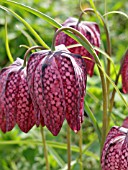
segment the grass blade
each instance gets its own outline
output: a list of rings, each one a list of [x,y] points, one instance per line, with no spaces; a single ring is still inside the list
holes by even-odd
[[[121,11],[111,11],[106,13],[102,16],[106,16],[112,14],[119,14],[127,18],[128,20],[128,15],[125,13]]]
[[[9,12],[16,18],[25,25],[25,26],[32,34],[38,41],[42,46],[48,49],[49,49],[49,48],[46,43],[42,40],[35,30],[29,25],[31,24],[29,24],[21,17],[13,11],[12,10],[7,8],[0,5],[0,8],[8,12]]]
[[[10,62],[13,63],[14,61],[10,51],[8,39],[8,35],[7,24],[7,19],[5,17],[5,41],[6,51]]]
[[[98,124],[95,117],[94,116],[94,115],[87,104],[85,100],[84,105],[85,110],[91,121],[98,136],[99,142],[101,142],[101,132]]]

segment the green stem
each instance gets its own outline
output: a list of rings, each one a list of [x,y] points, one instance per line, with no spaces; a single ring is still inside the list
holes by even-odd
[[[102,74],[101,72],[101,77],[102,77],[101,79],[103,80],[102,84],[103,92],[103,113],[104,111],[103,116],[103,120],[102,135],[101,150],[104,144],[104,140],[105,142],[107,130],[109,125],[108,124],[108,118],[107,111],[109,96],[109,87],[110,83],[108,79],[106,79],[106,83],[103,79],[104,79],[104,76]],[[104,27],[104,28],[106,35],[107,45],[106,52],[110,57],[111,55],[111,46],[109,32],[106,24],[104,19],[100,13],[96,11],[91,8],[88,8],[83,11],[82,12],[80,16],[80,18],[81,18],[84,12],[91,12],[96,13],[96,16],[97,14],[101,22]],[[110,67],[111,63],[109,59],[107,59],[107,65],[106,72],[109,77],[110,75]],[[79,23],[80,21],[82,19],[79,19]]]
[[[82,155],[82,126],[81,128],[78,134],[79,134],[79,151],[80,155],[79,159],[80,163],[80,170],[83,170],[83,166]]]
[[[109,33],[106,22],[105,21],[101,14],[97,11],[95,11],[95,10],[91,8],[88,8],[83,11],[82,12],[79,18],[78,24],[81,20],[82,16],[84,13],[89,12],[96,13],[96,16],[97,14],[99,18],[104,27],[105,32],[106,36],[107,46],[106,50],[105,50],[108,55],[111,56],[111,46]],[[111,63],[109,59],[107,61],[107,65],[106,72],[109,77],[110,75],[110,69]],[[107,94],[109,100],[109,87],[110,83],[108,79],[106,81],[107,86],[106,84],[107,88]],[[105,10],[107,10],[106,7],[106,0],[105,3]]]
[[[24,56],[24,63],[23,65],[25,68],[26,64],[26,60],[28,55],[31,50],[40,49],[44,50],[45,48],[42,46],[33,46],[29,48],[26,52]]]
[[[41,127],[41,133],[43,145],[44,154],[46,163],[46,170],[50,170],[50,168],[48,160],[48,156],[46,142],[44,132],[44,130],[42,126]]]
[[[67,144],[68,158],[68,170],[71,170],[71,147],[70,134],[70,128],[68,124],[67,131]]]
[[[13,63],[14,61],[10,51],[8,39],[8,35],[7,26],[7,19],[5,17],[5,41],[6,51],[10,62]]]

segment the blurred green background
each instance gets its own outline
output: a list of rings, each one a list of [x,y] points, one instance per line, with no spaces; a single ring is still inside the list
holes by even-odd
[[[41,139],[40,128],[34,127],[27,135],[21,132],[17,126],[12,131],[4,134],[0,131],[0,170],[45,170],[45,162],[42,145]],[[11,13],[8,13],[0,9],[0,69],[10,64],[8,58],[6,51],[5,44],[5,16],[7,17],[8,27],[8,36],[10,49],[14,59],[18,57],[23,58],[26,48],[19,46],[24,45],[29,46],[28,40],[26,36],[30,35],[35,41],[39,45],[40,45],[22,23],[12,16]],[[79,2],[78,0],[31,0],[17,0],[16,2],[22,3],[38,10],[48,15],[60,23],[63,23],[65,19],[71,16],[78,18],[81,12]],[[112,56],[117,72],[120,66],[120,61],[125,52],[128,47],[128,20],[121,15],[117,14],[112,14],[107,16],[107,23],[110,33],[112,49]],[[83,126],[83,151],[84,149],[83,160],[84,170],[99,170],[99,156],[100,154],[98,138],[91,123],[89,118],[85,115]],[[66,142],[67,144],[66,135],[67,122],[65,121],[61,130],[61,131],[57,137],[53,137],[51,133],[45,128],[50,165],[52,170],[66,170],[67,157]],[[95,116],[99,125],[102,126],[102,96],[101,83],[98,71],[95,65],[95,73],[92,78],[88,77],[87,89],[87,93],[85,99]],[[47,22],[25,11],[5,5],[14,11],[26,20],[40,36],[50,47],[52,40],[55,30],[55,28]],[[116,95],[115,100],[115,104],[112,112],[111,121],[111,126],[116,125],[121,125],[122,119],[125,118],[128,112],[122,101],[118,95]],[[72,156],[73,170],[79,170],[79,151],[78,146],[79,140],[79,136],[73,132],[71,132],[72,150]],[[126,0],[121,1],[119,0],[113,1],[107,0],[107,12],[117,10],[124,12],[128,14],[128,1]],[[84,15],[82,20],[93,21],[98,23],[100,27],[101,33],[101,47],[103,50],[106,45],[106,40],[103,28],[98,19],[95,15]],[[105,5],[103,0],[95,0],[94,2],[98,11],[103,15],[105,12]],[[83,9],[90,7],[89,1],[82,0],[81,4]],[[112,66],[111,73],[111,77],[114,81],[115,77],[115,73]],[[121,78],[117,87],[122,91]],[[99,55],[102,62],[105,63],[105,58],[101,55]],[[128,95],[123,95],[126,99],[128,101]],[[33,46],[35,44],[31,41]],[[113,88],[111,85],[111,91]]]

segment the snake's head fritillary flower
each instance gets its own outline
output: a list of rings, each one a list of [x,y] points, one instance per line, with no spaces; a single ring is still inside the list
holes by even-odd
[[[30,97],[30,95],[28,91],[28,87],[26,79],[26,68],[23,69],[23,60],[18,58],[13,64],[7,67],[2,69],[0,73],[0,128],[4,133],[8,131],[12,130],[16,123],[17,123],[20,128],[23,132],[28,132],[32,127],[35,123],[34,116],[32,101]]]
[[[42,51],[33,53],[28,61],[27,71],[28,79],[28,83],[32,99],[37,112],[37,118],[40,113],[44,119],[44,123],[51,133],[56,136],[59,132],[62,126],[64,119],[66,118],[68,123],[72,130],[76,132],[80,130],[81,124],[83,121],[83,114],[84,116],[83,109],[84,99],[86,84],[86,75],[87,77],[86,71],[85,64],[81,56],[70,53],[64,46],[59,46],[54,52],[48,51]]]
[[[122,81],[122,89],[124,93],[128,93],[128,49],[126,53],[127,54],[125,54],[123,62],[121,71]]]
[[[93,46],[99,47],[100,45],[100,31],[98,25],[94,22],[88,22],[84,21],[80,22],[77,26],[78,20],[78,19],[70,17],[70,18],[67,19],[62,25],[67,27],[71,27],[77,30],[84,35]],[[93,73],[95,62],[93,56],[82,46],[77,47],[69,48],[69,51],[73,53],[78,54],[85,57],[84,60],[86,64],[87,73],[91,76],[93,75]],[[60,32],[57,36],[56,41],[56,45],[65,44],[63,45],[68,46],[73,45],[78,43],[73,39],[63,32]],[[97,53],[98,55],[98,52]]]
[[[121,127],[117,127],[117,126],[112,127],[107,136],[107,138],[103,148],[101,162],[102,170],[127,170],[128,168],[128,119],[127,117],[124,121],[122,126]]]

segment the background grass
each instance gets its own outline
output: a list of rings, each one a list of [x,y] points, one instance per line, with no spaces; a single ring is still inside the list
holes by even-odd
[[[17,126],[12,131],[4,134],[0,131],[0,170],[40,170],[45,169],[45,161],[42,146],[40,128],[33,127],[33,128],[27,135],[21,132]],[[18,57],[23,58],[26,49],[18,46],[23,45],[29,46],[35,43],[39,44],[38,42],[22,23],[9,13],[5,12],[0,8],[0,69],[10,64],[6,51],[5,44],[5,16],[7,17],[9,46],[14,60]],[[53,0],[47,0],[47,2],[44,0],[15,0],[19,2],[34,8],[50,16],[61,24],[66,19],[71,16],[78,18],[81,12],[78,0]],[[117,72],[120,66],[120,61],[125,52],[128,47],[128,20],[124,17],[118,14],[110,14],[107,18],[107,23],[110,33],[112,49],[112,58]],[[86,114],[83,125],[83,154],[84,170],[99,170],[99,159],[100,152],[98,138],[93,126],[92,125],[90,120]],[[51,133],[45,128],[45,132],[47,141],[48,151],[51,169],[56,170],[65,168],[67,163],[66,134],[67,122],[65,121],[61,130],[61,131],[57,137],[53,137]],[[102,93],[100,77],[96,65],[94,75],[92,78],[88,77],[87,88],[87,93],[85,99],[95,116],[100,128],[102,124]],[[46,43],[50,47],[55,30],[55,28],[45,21],[25,11],[24,12],[14,7],[5,5],[25,19]],[[120,97],[116,94],[115,102],[111,118],[111,126],[116,125],[121,125],[123,119],[127,116],[128,112]],[[79,162],[77,161],[79,156],[78,142],[79,136],[73,132],[71,132],[72,150],[72,156],[73,170],[79,170]],[[119,10],[126,13],[128,10],[128,1],[126,0],[121,1],[119,0],[113,1],[107,0],[107,11]],[[101,47],[103,50],[106,44],[104,31],[98,19],[95,15],[84,15],[82,20],[93,21],[99,23],[101,34]],[[104,4],[104,0],[95,0],[94,2],[98,11],[103,15],[105,10]],[[82,0],[82,8],[90,7],[89,1]],[[106,66],[106,61],[102,55],[99,55],[104,67]],[[115,72],[112,66],[111,71],[111,78],[115,80]],[[122,93],[121,77],[118,86]],[[127,101],[128,101],[128,95],[123,95]],[[109,86],[112,92],[113,87]]]

